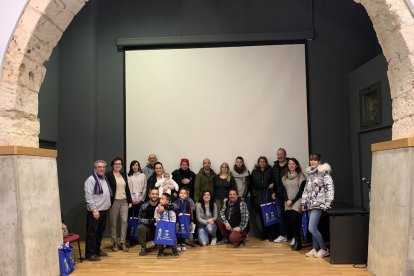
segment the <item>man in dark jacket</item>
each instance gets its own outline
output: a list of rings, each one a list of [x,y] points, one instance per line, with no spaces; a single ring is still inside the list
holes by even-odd
[[[141,250],[139,254],[141,256],[145,256],[147,253],[146,243],[153,240],[155,236],[155,229],[156,229],[154,216],[155,210],[158,205],[159,201],[159,195],[158,188],[153,188],[148,192],[149,200],[143,203],[140,208],[138,216],[139,223],[137,231],[139,243],[141,246]],[[175,204],[169,203],[166,208],[167,210],[171,210],[175,211],[179,209]],[[159,209],[161,212],[165,209]]]
[[[273,190],[273,194],[272,196],[276,201],[278,207],[277,209],[279,218],[279,236],[273,242],[279,243],[287,241],[285,225],[285,221],[284,212],[285,211],[284,204],[284,200],[283,191],[284,187],[282,182],[282,178],[285,174],[288,161],[286,151],[284,148],[279,148],[277,151],[277,158],[278,160],[274,162],[273,168],[274,183]]]
[[[220,217],[216,222],[218,228],[224,239],[217,244],[224,244],[230,241],[233,245],[237,246],[241,246],[245,244],[246,237],[248,232],[249,222],[249,213],[247,208],[247,204],[238,197],[237,190],[233,189],[229,191],[229,199],[224,205],[220,212]]]
[[[194,172],[189,169],[189,160],[185,158],[182,158],[180,162],[180,168],[172,172],[172,176],[174,181],[176,181],[179,186],[179,190],[183,187],[186,187],[189,191],[190,195],[189,193],[190,198],[194,199],[194,186],[195,178],[196,176]],[[177,194],[176,196],[175,194],[179,192],[177,190],[174,195],[174,197],[177,198]]]

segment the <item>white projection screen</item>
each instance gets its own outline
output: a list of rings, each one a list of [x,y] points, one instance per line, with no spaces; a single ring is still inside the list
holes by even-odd
[[[279,147],[285,148],[289,157],[296,157],[304,169],[308,165],[308,134],[305,47],[302,43],[291,45],[278,45],[208,48],[141,50],[130,50],[125,52],[126,156],[127,162],[125,167],[129,168],[129,162],[136,159],[145,167],[149,153],[155,153],[168,173],[179,167],[180,159],[184,157],[190,159],[190,167],[196,174],[202,166],[202,160],[208,157],[212,162],[212,167],[217,173],[221,163],[226,162],[233,167],[236,156],[243,156],[247,167],[252,170],[259,156],[263,155],[267,157],[271,165],[276,159],[276,152]]]

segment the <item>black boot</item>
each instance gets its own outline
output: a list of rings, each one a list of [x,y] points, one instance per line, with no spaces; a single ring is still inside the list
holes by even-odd
[[[292,251],[297,251],[302,249],[302,245],[301,238],[300,236],[295,236],[295,243],[292,247]]]

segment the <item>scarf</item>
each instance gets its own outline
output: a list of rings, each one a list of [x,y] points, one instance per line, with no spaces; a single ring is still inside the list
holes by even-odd
[[[113,196],[113,193],[111,188],[109,184],[108,186],[109,181],[106,175],[102,177],[99,177],[96,173],[94,169],[92,172],[92,175],[95,180],[94,193],[94,194],[99,195],[103,194],[103,191],[102,186],[99,180],[100,179],[104,179],[106,181],[110,194],[110,196]]]

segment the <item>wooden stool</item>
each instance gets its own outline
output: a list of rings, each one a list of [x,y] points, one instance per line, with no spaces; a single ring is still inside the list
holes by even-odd
[[[82,263],[82,258],[80,242],[80,236],[78,234],[70,233],[72,234],[68,234],[68,236],[64,238],[63,239],[64,242],[67,242],[72,243],[76,241],[77,241],[79,253],[80,262]]]

